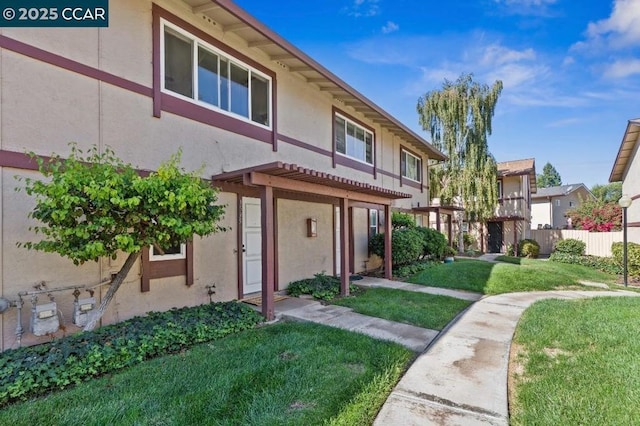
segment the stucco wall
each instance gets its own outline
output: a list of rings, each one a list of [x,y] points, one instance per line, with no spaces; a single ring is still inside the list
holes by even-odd
[[[631,160],[625,173],[623,179],[623,193],[631,197],[640,196],[640,138],[636,142],[634,151],[631,157]],[[636,222],[640,222],[640,198],[633,201],[627,212],[628,216],[628,222],[632,223]],[[629,240],[640,244],[640,228],[634,227],[629,230],[628,236]]]
[[[290,282],[301,279],[313,277],[314,274],[323,272],[329,275],[333,275],[334,261],[334,249],[333,242],[334,238],[333,205],[281,199],[277,203],[278,215],[278,250],[279,286],[281,290],[286,288]],[[317,237],[307,237],[307,218],[315,218],[317,222]]]
[[[272,71],[277,80],[278,133],[326,151],[332,151],[332,107],[337,107],[373,127],[376,135],[377,176],[341,165],[333,169],[331,156],[279,141],[277,153],[271,145],[236,133],[163,111],[160,118],[153,117],[153,99],[147,94],[141,94],[5,49],[0,50],[0,149],[17,152],[32,151],[43,156],[54,152],[64,157],[70,153],[69,142],[76,142],[82,150],[95,144],[102,150],[108,145],[124,160],[139,168],[152,170],[182,147],[182,165],[188,170],[201,168],[204,177],[274,161],[289,162],[378,186],[411,194],[414,198],[394,202],[393,206],[405,209],[428,205],[428,191],[400,184],[400,147],[405,146],[415,152],[420,148],[406,143],[367,119],[352,108],[337,104],[329,95],[282,68],[232,33],[227,33],[191,12],[184,2],[168,0],[158,0],[157,4]],[[151,90],[153,85],[152,26],[152,1],[111,0],[109,28],[60,29],[28,28],[2,28],[2,35],[121,78]],[[140,292],[140,262],[136,264],[104,317],[104,323],[118,321],[153,310],[203,303],[209,300],[205,286],[216,284],[214,300],[230,300],[238,297],[237,251],[237,197],[233,193],[220,194],[220,203],[227,205],[223,223],[230,231],[194,241],[194,286],[186,287],[184,276],[152,280],[149,293]],[[16,247],[16,242],[34,239],[27,229],[34,223],[26,218],[35,203],[23,192],[15,192],[14,175],[37,177],[38,173],[6,167],[0,169],[0,295],[12,299],[42,280],[51,288],[69,285],[97,284],[119,268],[124,258],[88,263],[79,267],[55,254],[32,252]],[[326,204],[279,200],[278,205],[280,287],[284,288],[289,281],[311,276],[317,272],[333,273],[333,206]],[[363,270],[367,252],[368,215],[366,209],[354,209],[355,266],[357,271]],[[15,314],[0,315],[3,349],[11,347],[15,324]],[[72,297],[62,293],[56,299],[69,324]],[[318,238],[306,238],[306,217],[318,217]],[[427,159],[421,151],[425,181]],[[28,309],[24,309],[23,320],[28,328]],[[98,301],[104,288],[96,290]]]

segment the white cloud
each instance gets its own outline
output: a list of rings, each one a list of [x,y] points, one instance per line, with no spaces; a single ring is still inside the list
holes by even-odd
[[[574,57],[570,56],[566,56],[563,61],[562,64],[564,67],[572,65],[576,62]]]
[[[513,50],[497,44],[486,46],[481,62],[484,65],[499,65],[526,60],[531,60],[535,59],[536,55],[533,49],[529,48],[521,51]]]
[[[399,25],[391,21],[388,21],[385,26],[382,27],[382,33],[384,34],[388,34],[399,30]]]
[[[627,77],[631,75],[640,74],[640,59],[629,59],[627,60],[617,60],[611,64],[605,67],[604,76],[608,78],[622,78]]]
[[[494,3],[498,4],[498,6],[502,6],[502,9],[509,14],[520,15],[532,15],[543,16],[550,15],[549,10],[549,6],[553,5],[558,0],[494,0]]]
[[[640,2],[636,0],[615,0],[613,11],[609,18],[588,24],[587,33],[589,39],[596,39],[600,37],[605,37],[611,46],[618,48],[633,45],[640,43]]]
[[[380,0],[353,0],[352,5],[346,8],[347,13],[351,16],[358,17],[370,17],[378,15],[380,12],[380,8],[379,4]]]

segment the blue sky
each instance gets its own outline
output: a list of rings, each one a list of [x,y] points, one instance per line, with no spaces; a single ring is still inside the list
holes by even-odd
[[[497,78],[505,84],[493,121],[493,133],[489,140],[489,148],[498,161],[535,157],[538,174],[546,162],[552,162],[565,183],[603,184],[607,181],[628,120],[640,117],[640,0],[451,0],[447,1],[425,0],[280,0],[276,1],[236,0],[239,5],[428,140],[431,136],[420,128],[416,108],[417,99],[429,91],[439,89],[445,79],[454,80],[463,72],[473,73],[476,81],[491,85]]]

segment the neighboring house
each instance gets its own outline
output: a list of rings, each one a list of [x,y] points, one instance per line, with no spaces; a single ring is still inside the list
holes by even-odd
[[[420,136],[229,0],[110,0],[109,28],[3,28],[0,37],[1,132],[0,137],[0,297],[24,301],[21,322],[28,329],[32,308],[54,298],[68,333],[77,329],[70,325],[74,299],[71,291],[57,291],[68,286],[94,286],[97,303],[107,286],[98,286],[121,268],[125,256],[77,266],[56,254],[28,251],[15,243],[39,238],[28,230],[34,223],[27,217],[35,202],[23,192],[14,191],[21,185],[13,176],[39,178],[35,162],[24,152],[68,154],[71,140],[84,150],[93,144],[112,147],[118,156],[142,170],[152,170],[182,147],[183,166],[190,171],[205,164],[202,176],[221,189],[218,202],[227,206],[222,224],[231,230],[196,240],[164,256],[145,250],[103,317],[103,324],[116,322],[151,311],[207,303],[212,290],[214,301],[241,299],[257,293],[262,295],[262,312],[268,318],[273,318],[273,292],[286,289],[289,282],[323,272],[341,275],[344,289],[349,273],[373,268],[368,252],[368,236],[387,229],[387,254],[390,249],[390,210],[415,211],[428,224],[428,213],[418,209],[429,205],[427,164],[446,158]],[[49,337],[17,336],[17,308],[0,315],[0,349],[43,341]],[[31,296],[35,285],[45,289],[36,302]],[[82,287],[80,297],[89,296]]]
[[[640,156],[638,152],[640,148],[640,118],[629,120],[617,155],[609,178],[609,182],[617,182],[622,181],[622,193],[630,197],[633,201],[627,212],[628,230],[628,237],[630,242],[640,243]]]
[[[543,188],[539,188],[535,194],[532,194],[531,217],[531,229],[562,229],[571,228],[567,220],[566,211],[577,208],[582,202],[588,199],[595,200],[594,196],[588,188],[582,183],[574,184]]]
[[[531,212],[531,196],[537,191],[536,182],[535,159],[525,159],[497,163],[498,175],[498,192],[499,204],[493,217],[487,220],[486,244],[482,244],[486,252],[493,253],[505,252],[508,245],[512,245],[517,248],[518,241],[529,237]]]

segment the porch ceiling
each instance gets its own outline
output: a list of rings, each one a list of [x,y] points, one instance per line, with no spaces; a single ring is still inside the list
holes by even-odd
[[[381,202],[388,205],[392,199],[412,198],[411,194],[400,192],[337,176],[291,164],[280,162],[273,162],[212,176],[212,182],[213,186],[226,183],[253,186],[271,186],[290,191],[316,194],[369,202]]]
[[[202,16],[212,21],[211,23],[225,33],[233,33],[244,41],[248,47],[260,51],[281,68],[290,72],[308,83],[315,85],[321,92],[325,92],[346,107],[350,107],[384,129],[406,141],[415,148],[427,154],[432,159],[442,161],[447,157],[424,139],[317,62],[253,17],[230,0],[182,0],[190,7],[193,14]]]
[[[633,120],[629,120],[627,127],[616,158],[614,164],[612,171],[609,178],[609,182],[617,182],[623,180],[625,171],[633,153],[640,136],[640,119]]]

